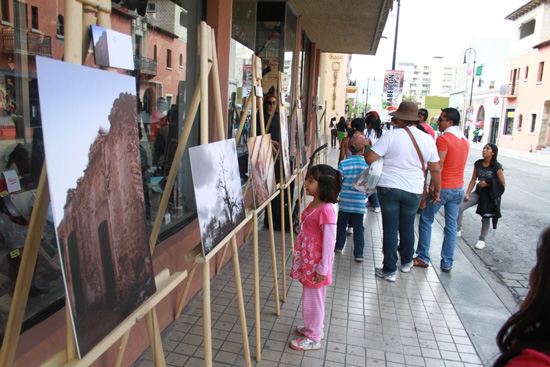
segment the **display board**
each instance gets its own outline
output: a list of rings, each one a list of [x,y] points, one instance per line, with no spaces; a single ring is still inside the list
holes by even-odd
[[[273,146],[270,134],[255,136],[248,139],[250,166],[256,208],[259,207],[275,193],[276,189],[276,185],[274,165],[272,150]]]
[[[285,182],[287,182],[292,174],[290,165],[289,142],[287,116],[286,108],[280,105],[279,110],[280,136],[281,154],[281,158],[283,163]]]
[[[52,209],[65,285],[78,353],[81,358],[156,291],[151,256],[145,222],[144,201],[138,140],[135,78],[37,56],[37,67],[47,171],[49,182]]]

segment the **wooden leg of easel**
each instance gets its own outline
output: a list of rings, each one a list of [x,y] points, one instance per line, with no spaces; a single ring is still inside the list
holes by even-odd
[[[153,359],[155,367],[165,367],[166,365],[160,332],[158,321],[155,307],[151,311],[146,314],[147,327]]]
[[[202,266],[203,288],[202,286],[203,296],[203,318],[204,340],[204,351],[205,367],[212,367],[212,337],[211,332],[212,328],[211,321],[211,307],[210,300],[211,302],[210,289],[210,266],[209,261],[205,261]]]
[[[254,213],[253,224],[254,237],[253,238],[254,265],[254,276],[255,308],[255,320],[256,342],[256,361],[260,362],[261,358],[261,344],[260,311],[260,297],[259,274],[259,263],[258,224],[258,220],[257,213]]]
[[[241,325],[242,336],[246,365],[247,367],[251,367],[250,355],[250,351],[248,338],[248,334],[245,311],[241,279],[240,268],[237,245],[236,236],[233,236],[231,240],[232,255],[235,277],[235,281],[237,292],[239,310]]]
[[[156,354],[156,349],[153,347],[155,342],[154,339],[154,328],[152,315],[149,311],[145,316],[147,328],[148,338],[149,336],[149,343],[151,348],[152,358],[154,362],[156,359],[155,352]]]
[[[185,303],[186,298],[188,294],[193,279],[197,264],[195,260],[192,265],[186,285],[182,296],[179,303],[176,314],[175,319],[178,319],[180,316]]]
[[[277,266],[276,257],[276,253],[274,236],[273,225],[272,211],[271,202],[267,206],[266,210],[267,210],[269,226],[270,236],[270,242],[272,258],[272,262],[274,285],[275,299],[276,311],[276,315],[279,316],[280,314],[280,304],[278,282]],[[284,222],[281,222],[282,234],[283,239],[284,237]],[[284,210],[281,211],[284,212]]]
[[[130,328],[124,335],[121,339],[121,343],[119,347],[119,351],[118,351],[114,366],[116,367],[120,367],[122,363],[122,361],[125,351],[129,337],[131,330]]]
[[[218,265],[216,271],[216,273],[217,275],[220,271],[222,266],[227,253],[228,247],[229,246],[225,246],[221,259]]]

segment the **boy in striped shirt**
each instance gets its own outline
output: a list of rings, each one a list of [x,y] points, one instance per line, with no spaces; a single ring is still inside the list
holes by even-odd
[[[346,229],[349,222],[353,228],[353,234],[354,248],[353,252],[356,262],[363,262],[364,236],[364,228],[363,221],[366,210],[366,198],[365,194],[359,191],[352,189],[351,185],[355,177],[364,170],[368,168],[363,156],[365,149],[365,138],[361,135],[355,135],[350,139],[349,148],[352,153],[348,158],[340,162],[338,169],[342,174],[344,179],[342,191],[340,195],[336,239],[335,252],[341,253],[344,247],[346,239]]]

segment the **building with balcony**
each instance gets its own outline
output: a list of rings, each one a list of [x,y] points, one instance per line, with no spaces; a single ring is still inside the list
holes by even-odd
[[[498,145],[526,151],[535,151],[550,146],[550,134],[548,134],[548,120],[550,116],[550,80],[546,69],[550,64],[550,4],[544,1],[529,1],[521,7],[508,15],[506,19],[514,22],[517,30],[512,44],[506,85],[502,89],[502,95],[504,99],[504,109],[502,115],[503,123],[499,131]]]

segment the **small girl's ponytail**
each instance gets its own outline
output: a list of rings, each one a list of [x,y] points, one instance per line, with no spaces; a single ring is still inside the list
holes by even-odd
[[[339,194],[342,189],[343,182],[343,178],[342,174],[331,166],[323,164],[312,167],[308,173],[308,176],[312,175],[315,180],[319,183],[319,191],[320,189],[319,199],[324,202],[337,203]]]

